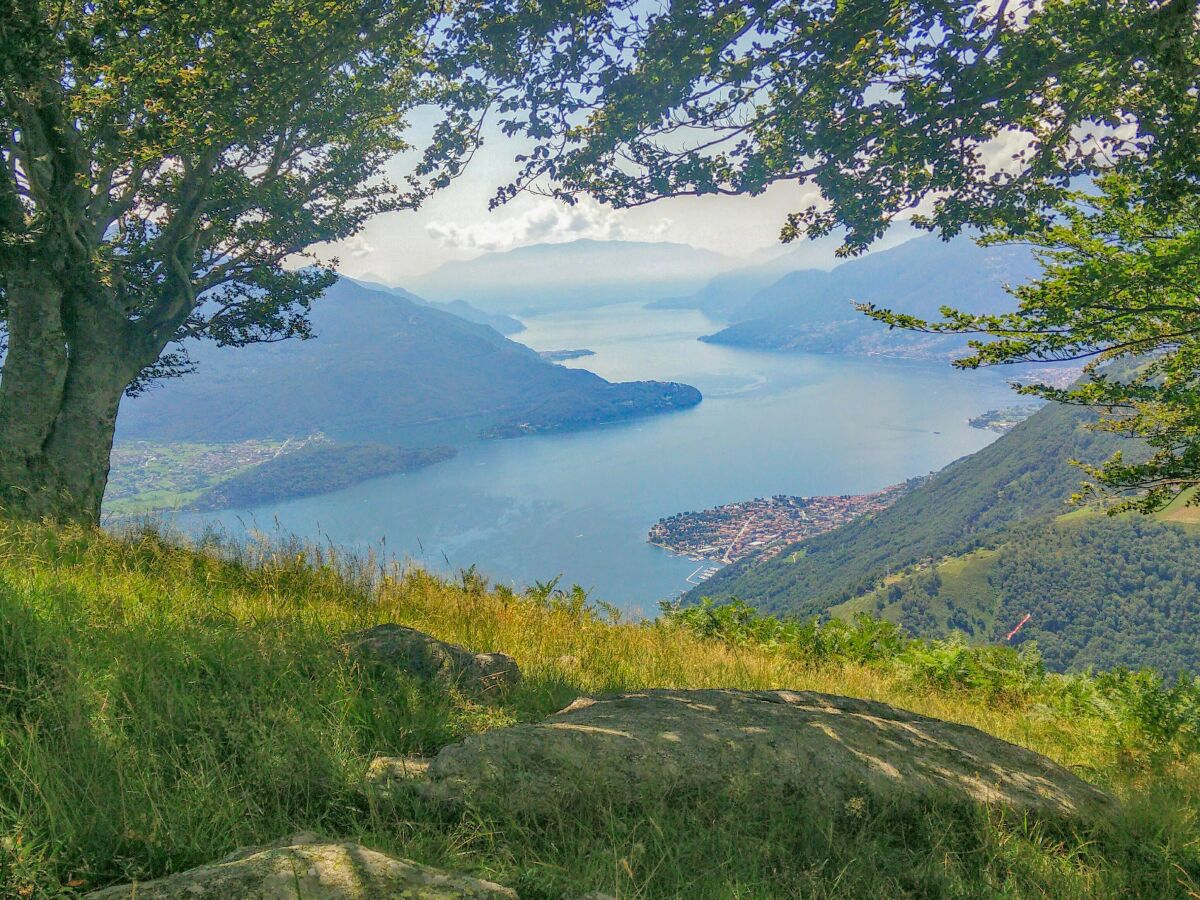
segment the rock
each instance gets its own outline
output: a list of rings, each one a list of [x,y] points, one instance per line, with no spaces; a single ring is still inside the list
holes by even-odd
[[[299,834],[268,845],[240,850],[217,862],[154,881],[106,888],[86,895],[95,900],[134,900],[229,900],[247,898],[266,900],[380,900],[391,898],[410,900],[448,900],[452,898],[516,899],[516,893],[492,883],[393,858],[349,842],[324,842],[314,834]]]
[[[520,673],[515,660],[504,653],[474,653],[461,646],[441,641],[415,629],[393,624],[382,624],[372,628],[348,634],[343,639],[344,645],[352,655],[366,662],[397,667],[420,678],[437,681],[476,696],[499,695],[520,682]]]
[[[382,756],[372,760],[365,777],[366,793],[376,800],[387,800],[392,798],[398,790],[408,789],[426,776],[431,759],[427,757],[390,757]]]
[[[1116,801],[1045,757],[972,728],[910,713],[881,703],[807,692],[708,690],[649,690],[600,700],[581,699],[540,723],[492,730],[445,748],[435,757],[407,770],[402,760],[378,760],[373,770],[378,788],[392,791],[405,776],[416,779],[408,786],[431,800],[480,805],[540,817],[590,796],[614,805],[638,803],[650,790],[676,796],[701,795],[726,788],[733,779],[746,788],[806,797],[825,808],[841,808],[868,795],[884,800],[963,801],[1001,805],[1018,811],[1084,821],[1100,820]]]

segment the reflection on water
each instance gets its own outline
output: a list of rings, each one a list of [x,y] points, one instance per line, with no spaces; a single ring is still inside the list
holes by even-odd
[[[694,311],[646,310],[632,304],[535,317],[518,339],[538,350],[589,348],[597,354],[563,364],[588,369],[612,380],[652,379],[691,382],[705,393],[705,402],[688,411],[571,434],[538,436],[466,446],[455,460],[412,474],[380,479],[340,492],[259,509],[188,518],[189,528],[215,519],[236,533],[247,523],[271,527],[276,519],[286,531],[359,546],[386,542],[387,551],[445,571],[477,564],[482,573],[518,587],[561,574],[565,583],[578,583],[625,610],[653,614],[658,600],[678,594],[698,564],[645,544],[647,529],[661,516],[755,496],[860,493],[933,470],[990,442],[996,435],[967,426],[968,417],[1011,402],[1012,393],[995,373],[956,374],[947,365],[744,351],[697,342],[696,337],[716,330],[716,324]]]

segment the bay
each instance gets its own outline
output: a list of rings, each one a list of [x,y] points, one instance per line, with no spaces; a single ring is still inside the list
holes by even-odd
[[[358,549],[382,546],[387,554],[451,574],[472,565],[494,581],[518,588],[561,575],[563,585],[577,584],[632,615],[654,615],[658,601],[679,595],[698,563],[646,544],[647,529],[662,516],[760,496],[843,494],[868,491],[937,469],[988,444],[996,435],[968,426],[967,418],[1012,402],[1013,394],[997,372],[958,373],[943,363],[748,351],[696,341],[721,327],[697,311],[645,309],[638,303],[528,317],[526,331],[514,337],[537,350],[590,349],[596,354],[562,363],[593,371],[610,380],[656,379],[687,382],[702,390],[706,399],[692,410],[572,433],[477,443],[461,448],[458,458],[418,472],[373,480],[342,491],[262,508],[180,517],[179,524],[190,530],[215,524],[238,537],[252,531],[278,531]]]

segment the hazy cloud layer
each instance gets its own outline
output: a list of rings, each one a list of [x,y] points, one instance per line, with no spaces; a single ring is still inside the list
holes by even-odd
[[[467,224],[456,221],[436,220],[425,224],[426,233],[444,247],[467,250],[496,251],[532,244],[564,242],[587,238],[601,240],[631,240],[650,241],[663,240],[672,229],[672,220],[664,218],[648,227],[632,227],[623,212],[604,206],[589,198],[584,198],[572,206],[547,198],[536,198],[523,203],[518,212],[502,217],[489,217]]]

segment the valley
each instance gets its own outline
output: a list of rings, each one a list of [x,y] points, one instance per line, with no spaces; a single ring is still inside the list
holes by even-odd
[[[595,355],[555,365],[565,373],[584,368],[613,383],[651,379],[696,385],[706,399],[690,409],[568,432],[529,435],[512,441],[471,441],[459,445],[456,457],[410,475],[387,476],[331,493],[242,509],[178,515],[176,523],[199,532],[213,523],[237,536],[250,528],[308,536],[320,534],[348,548],[383,548],[394,557],[452,575],[472,565],[498,583],[521,587],[561,575],[564,585],[577,584],[632,615],[655,616],[658,602],[680,595],[697,563],[646,543],[646,534],[656,520],[680,510],[710,508],[748,497],[866,494],[940,467],[993,441],[996,435],[968,427],[969,417],[1011,401],[1011,391],[997,372],[947,378],[943,367],[926,363],[828,356],[767,354],[700,343],[695,338],[712,330],[714,322],[697,311],[647,309],[640,303],[528,316],[521,339],[534,351],[587,346]]]
[[[1161,632],[1168,595],[1194,609],[1184,561],[1197,547],[1175,527],[1195,520],[1194,507],[1179,505],[1153,522],[1117,524],[1067,511],[1082,473],[1069,460],[1098,462],[1117,446],[1115,438],[1088,430],[1086,412],[1016,404],[1008,382],[1035,379],[1067,386],[1079,370],[1072,367],[949,373],[955,338],[897,335],[855,313],[851,301],[893,296],[926,316],[972,283],[976,310],[996,309],[1007,300],[1003,284],[1022,274],[1023,256],[918,238],[827,270],[807,269],[782,276],[735,307],[738,279],[747,290],[777,274],[779,262],[717,276],[700,293],[657,300],[526,312],[518,322],[513,298],[426,300],[405,290],[344,282],[331,291],[315,340],[239,354],[233,369],[218,352],[197,359],[217,369],[216,390],[198,396],[175,384],[133,404],[124,419],[108,513],[113,516],[168,508],[188,530],[260,531],[265,520],[289,535],[327,535],[351,547],[387,546],[389,553],[441,572],[476,570],[516,589],[558,577],[629,613],[650,616],[661,601],[740,598],[770,612],[802,617],[879,614],[914,634],[996,641],[1030,615],[1017,640],[1044,645],[1048,665],[1065,670],[1091,665],[1190,665],[1195,655],[1191,639]],[[722,322],[689,305],[705,305],[780,334],[778,316],[802,316],[807,339],[763,350],[715,339]],[[1155,560],[1088,587],[1074,563],[1105,551]],[[585,243],[537,248],[538,259],[601,260],[614,249]],[[261,379],[254,396],[238,392],[237,380],[251,370]],[[331,436],[315,444],[296,429],[320,422]],[[481,271],[531,254],[473,264]],[[520,344],[497,333],[519,323]],[[132,464],[145,489],[130,494]],[[565,270],[549,267],[545,287]],[[169,400],[175,417],[156,415]]]

